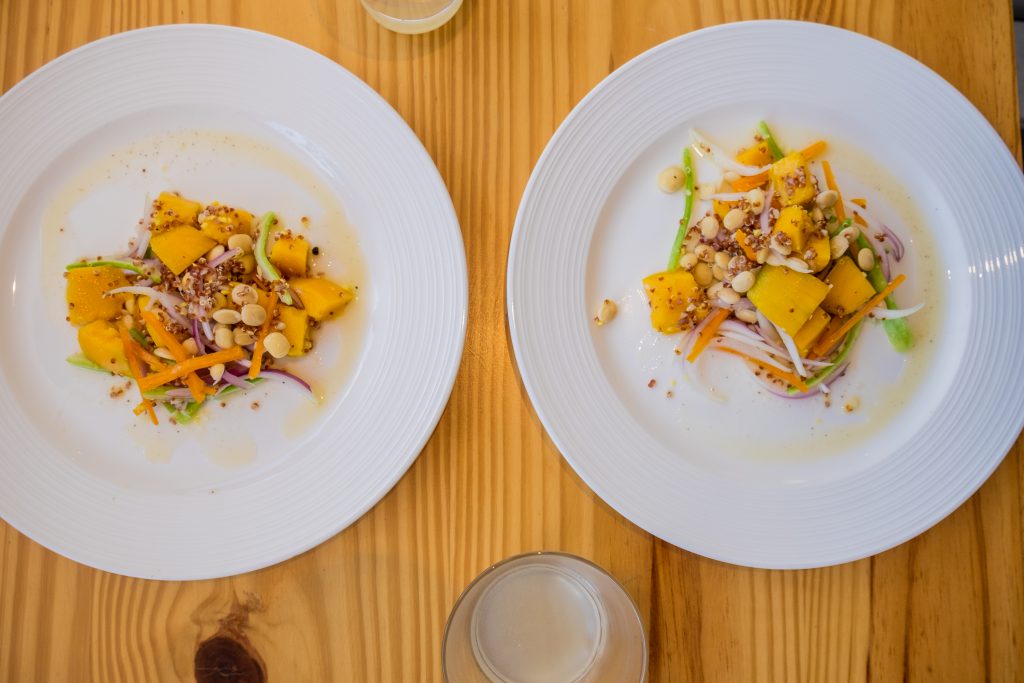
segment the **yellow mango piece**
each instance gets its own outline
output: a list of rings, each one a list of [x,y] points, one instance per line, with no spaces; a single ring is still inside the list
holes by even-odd
[[[319,321],[332,316],[342,311],[349,302],[354,299],[354,293],[352,289],[337,285],[325,278],[296,278],[289,280],[289,286],[297,294],[303,305],[306,313],[315,320]]]
[[[151,230],[154,234],[177,226],[197,226],[197,217],[201,207],[199,203],[184,198],[174,193],[162,192],[153,203],[151,215]]]
[[[305,345],[309,330],[309,317],[305,311],[297,309],[291,306],[281,306],[278,310],[279,320],[285,324],[285,328],[282,332],[291,344],[288,356],[300,356],[306,354]]]
[[[723,222],[726,214],[732,209],[738,206],[740,202],[731,202],[716,200],[712,200],[713,211],[718,217],[721,223]]]
[[[808,212],[799,206],[785,206],[781,210],[772,232],[786,234],[791,240],[793,256],[802,257],[807,239],[807,235],[815,229]]]
[[[811,258],[804,258],[811,270],[816,273],[821,271],[828,266],[831,261],[830,242],[827,233],[823,235],[817,235],[815,230],[806,240],[804,250],[802,257],[808,256],[807,252],[811,251],[813,253]]]
[[[736,156],[736,160],[740,163],[748,165],[761,167],[773,163],[774,159],[766,143],[760,142],[753,146],[743,150]]]
[[[114,325],[104,320],[96,320],[78,329],[78,342],[83,354],[89,359],[106,369],[117,374],[129,376],[130,370],[119,333]]]
[[[786,267],[765,265],[761,270],[754,285],[747,293],[747,297],[769,320],[792,336],[798,332],[825,298],[830,286],[810,274],[800,273]]]
[[[290,235],[278,237],[274,243],[268,256],[271,263],[281,271],[282,275],[289,277],[305,277],[306,273],[310,250],[309,242],[301,236]]]
[[[794,342],[801,356],[806,356],[810,347],[818,338],[826,328],[832,317],[819,306],[814,312],[808,320],[798,331],[793,337]]]
[[[649,302],[652,327],[665,334],[671,334],[691,327],[693,322],[704,318],[708,311],[703,292],[690,272],[681,269],[651,274],[642,281]],[[684,318],[689,304],[695,304],[696,308],[688,318]]]
[[[849,256],[842,256],[836,263],[824,280],[833,286],[822,303],[822,308],[832,314],[840,317],[853,313],[861,308],[876,292],[868,280],[866,275]]]
[[[203,210],[198,219],[201,233],[223,245],[226,245],[231,236],[237,234],[246,234],[251,236],[253,217],[249,212],[214,202]]]
[[[67,271],[67,280],[66,297],[69,321],[76,326],[84,325],[99,320],[106,321],[117,317],[129,295],[119,294],[104,296],[108,290],[129,285],[128,280],[124,273],[116,267],[81,267]]]
[[[197,229],[185,226],[171,228],[152,236],[150,245],[155,255],[176,275],[181,273],[207,252],[216,244],[215,240],[205,235]]]
[[[776,196],[783,207],[793,205],[804,204],[814,199],[814,188],[812,182],[812,174],[805,159],[800,152],[794,152],[774,163],[770,171],[770,175],[775,189]]]

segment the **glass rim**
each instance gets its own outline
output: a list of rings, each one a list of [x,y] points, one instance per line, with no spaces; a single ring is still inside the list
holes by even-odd
[[[619,580],[607,570],[589,559],[575,554],[562,551],[539,550],[520,553],[506,557],[480,571],[464,588],[450,609],[442,636],[441,659],[441,667],[444,680],[448,683],[449,679],[447,667],[446,653],[453,620],[459,608],[476,585],[495,571],[510,563],[527,558],[548,556],[561,557],[580,562],[587,565],[608,577],[619,589],[632,609],[640,635],[643,656],[639,682],[646,681],[649,664],[647,633],[637,604]]]
[[[361,5],[369,12],[378,14],[390,20],[402,22],[406,21],[425,22],[435,19],[450,9],[453,4],[460,3],[464,0],[449,0],[447,4],[439,10],[429,15],[412,19],[397,17],[371,5],[373,0],[360,0]]]

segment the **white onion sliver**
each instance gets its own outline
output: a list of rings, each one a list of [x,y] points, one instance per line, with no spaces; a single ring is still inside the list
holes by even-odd
[[[750,346],[746,349],[739,349],[751,357],[763,362],[779,370],[787,372],[791,371],[791,368],[787,367],[770,356]],[[736,340],[733,340],[740,344],[747,343]]]
[[[802,377],[807,377],[808,374],[800,356],[794,341],[790,335],[777,325],[775,325],[776,330],[789,354],[792,362],[798,374]]]
[[[827,385],[823,382],[822,382],[818,384],[819,388],[819,389],[823,394],[827,395],[831,392]]]
[[[923,302],[912,307],[901,309],[889,309],[882,307],[875,308],[871,310],[871,315],[880,319],[897,319],[909,316],[919,311],[924,307],[925,303]]]
[[[771,184],[766,195],[764,206],[759,218],[759,224],[762,235],[768,235],[770,231],[769,220],[772,207],[772,202],[774,198],[774,184]]]
[[[758,326],[763,336],[769,341],[781,344],[781,339],[779,339],[778,335],[773,325],[761,311],[757,309]]]
[[[751,346],[772,355],[780,355],[783,357],[788,357],[788,354],[780,354],[780,351],[759,340],[755,339],[729,331],[725,331],[720,334],[724,338]]]
[[[725,169],[733,171],[743,176],[757,175],[771,168],[771,164],[759,167],[742,164],[734,160],[696,130],[692,128],[689,133],[690,139],[699,156],[707,156],[717,165]]]
[[[746,193],[738,192],[731,193],[718,193],[709,195],[704,199],[715,200],[722,202],[733,202],[742,200],[746,197]]]

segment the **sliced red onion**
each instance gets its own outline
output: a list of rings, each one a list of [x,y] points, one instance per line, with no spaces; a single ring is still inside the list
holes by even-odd
[[[263,368],[260,372],[260,376],[269,375],[273,375],[285,380],[299,385],[311,394],[313,393],[310,385],[303,379],[289,372],[273,368]]]
[[[772,207],[772,202],[774,198],[774,184],[771,184],[766,195],[764,206],[760,215],[759,220],[760,230],[762,235],[768,235],[771,229],[769,225],[770,214]]]
[[[228,250],[227,250],[212,260],[207,264],[209,268],[214,268],[243,252],[240,248],[233,248]]]
[[[191,398],[192,395],[190,389],[186,388],[175,388],[171,389],[168,389],[164,394],[165,397],[172,399],[186,398]]]
[[[879,264],[882,274],[886,281],[891,281],[891,273],[890,256],[888,251],[884,246],[878,251],[879,257]]]
[[[759,167],[742,164],[736,161],[694,129],[690,129],[689,134],[692,145],[699,156],[706,157],[721,168],[732,171],[742,176],[756,175],[771,168],[771,164]]]
[[[886,224],[874,217],[865,209],[856,204],[843,200],[847,206],[849,211],[862,217],[868,224],[867,228],[873,231],[881,232],[892,245],[894,251],[893,256],[897,262],[901,261],[905,254],[905,247],[902,241]]]
[[[246,381],[243,376],[236,375],[226,370],[225,371],[220,379],[226,383],[237,387],[244,390],[248,390],[253,385]]]
[[[206,351],[205,345],[200,335],[200,327],[198,319],[194,318],[191,321],[191,331],[194,342],[195,341],[197,348],[197,355],[205,355]]]
[[[914,306],[903,309],[891,309],[880,307],[872,309],[870,313],[873,317],[881,319],[897,319],[909,316],[919,311],[924,307],[925,303],[923,302]]]
[[[785,389],[779,386],[770,380],[758,376],[754,374],[754,378],[767,392],[778,397],[793,400],[805,399],[819,394],[820,384],[810,388],[808,392],[798,392],[791,394]]]
[[[786,349],[789,354],[792,363],[798,375],[802,377],[807,377],[808,373],[802,361],[795,343],[790,335],[777,325],[775,325],[776,330]]]
[[[150,298],[150,306],[146,307],[151,309],[154,302],[159,303],[173,320],[187,329],[190,327],[189,322],[176,310],[176,306],[185,302],[180,297],[158,290],[152,287],[138,286],[126,286],[107,290],[109,294],[122,293],[129,293],[146,296]]]

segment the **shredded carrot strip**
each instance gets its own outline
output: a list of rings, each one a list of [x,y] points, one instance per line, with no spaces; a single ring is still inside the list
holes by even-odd
[[[250,379],[254,379],[259,376],[261,370],[262,358],[265,350],[264,341],[268,333],[276,309],[277,301],[277,292],[271,292],[269,302],[266,318],[261,328],[259,336],[254,347],[252,358],[248,374]]]
[[[769,171],[764,171],[755,175],[739,177],[732,185],[733,189],[738,192],[743,192],[764,185],[769,179]],[[826,149],[827,145],[826,141],[818,141],[805,148],[800,152],[803,157],[808,160],[820,154]]]
[[[738,229],[734,234],[735,240],[741,248],[748,259],[752,261],[756,261],[756,253],[746,242],[748,236],[742,229]]]
[[[158,357],[148,351],[134,340],[129,337],[129,341],[133,350],[138,358],[147,362],[153,369],[163,369],[167,367],[167,363],[165,360]]]
[[[151,422],[155,425],[159,425],[153,406],[153,402],[145,397],[141,383],[143,376],[141,365],[133,347],[133,341],[128,333],[127,328],[123,325],[118,325],[118,330],[121,338],[123,349],[131,371],[133,379],[138,387],[142,401],[134,411],[136,415],[140,415],[143,411],[148,412]]]
[[[867,200],[863,198],[854,198],[850,200],[850,202],[857,205],[864,209],[868,208],[867,207]]]
[[[824,140],[820,140],[801,150],[801,154],[805,159],[809,160],[823,152],[827,148],[827,144]]]
[[[151,390],[184,376],[220,363],[225,363],[241,359],[244,355],[243,349],[237,345],[233,347],[210,354],[188,358],[165,370],[145,376],[140,383],[145,390]],[[205,398],[207,386],[200,389],[200,394]]]
[[[854,222],[859,225],[863,227],[867,227],[867,223],[865,219],[862,218],[860,214],[854,214]]]
[[[841,194],[838,189],[830,164],[827,159],[821,162],[825,178],[827,187],[839,194],[839,199],[834,206],[835,213],[840,221],[844,221],[846,217]]]
[[[829,336],[843,324],[843,320],[838,317],[833,317],[819,335],[818,340]],[[814,349],[810,349],[808,357],[815,360],[825,354],[819,354]],[[829,349],[825,349],[826,352]]]
[[[821,353],[828,350],[837,342],[861,319],[873,309],[882,303],[885,299],[890,294],[906,280],[905,274],[899,274],[895,279],[879,292],[860,309],[845,320],[843,324],[827,336],[823,336],[815,345],[814,349],[815,353]]]
[[[150,311],[142,310],[141,314],[149,326],[151,333],[155,332],[159,338],[157,341],[169,350],[179,364],[187,360],[189,356],[181,344],[163,325],[159,319]],[[189,389],[194,400],[198,403],[202,403],[207,398],[203,388],[206,384],[193,373],[189,373],[185,378],[186,385]]]
[[[769,176],[769,171],[763,172],[749,176],[742,176],[732,183],[733,189],[738,192],[744,192],[761,186],[768,182]]]
[[[718,309],[711,316],[711,318],[701,331],[698,336],[693,348],[686,358],[687,362],[694,362],[708,345],[711,341],[721,324],[732,312],[728,309]]]
[[[733,348],[719,345],[714,348],[716,350],[735,355],[753,363],[766,372],[788,383],[802,392],[808,392],[809,388],[803,380],[796,374],[781,370],[761,360]]]

